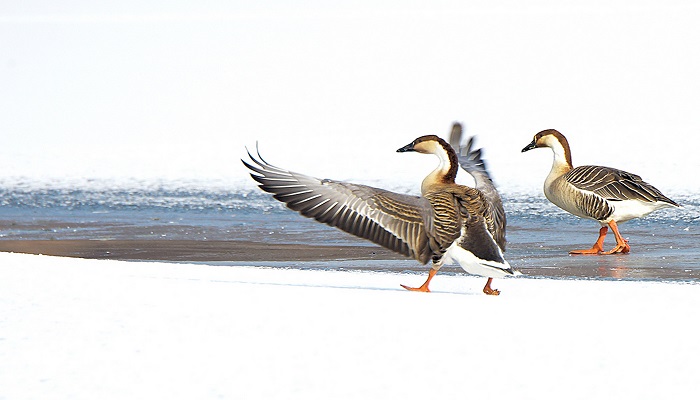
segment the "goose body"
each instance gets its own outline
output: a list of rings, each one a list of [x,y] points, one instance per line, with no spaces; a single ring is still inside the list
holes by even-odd
[[[445,262],[456,261],[467,273],[489,277],[483,292],[497,296],[499,291],[490,287],[492,278],[520,274],[513,270],[503,256],[503,252],[494,238],[497,234],[489,228],[490,204],[484,194],[477,189],[455,184],[458,166],[456,153],[448,143],[434,135],[420,137],[396,151],[401,152],[416,152],[436,155],[439,160],[439,166],[422,181],[421,196],[407,195],[365,185],[327,179],[320,179],[279,168],[268,163],[258,154],[257,158],[249,154],[252,163],[243,161],[244,165],[252,171],[251,177],[259,183],[259,187],[301,214],[375,243],[425,264],[432,260],[432,266],[428,278],[423,285],[417,288],[404,287],[410,290],[429,291],[429,282]]]
[[[530,144],[522,150],[524,152],[535,148],[548,147],[552,149],[554,156],[552,167],[544,182],[544,193],[547,199],[559,207],[572,214],[584,218],[595,220],[602,225],[598,240],[591,249],[571,251],[575,254],[602,254],[627,253],[630,249],[629,244],[620,236],[617,223],[644,216],[658,209],[669,207],[680,207],[677,203],[664,195],[657,189],[643,180],[640,176],[614,168],[588,165],[574,168],[571,161],[571,154],[568,142],[562,134],[555,130],[550,129],[539,132]],[[617,243],[616,247],[607,252],[603,252],[603,243],[609,227],[613,230]]]

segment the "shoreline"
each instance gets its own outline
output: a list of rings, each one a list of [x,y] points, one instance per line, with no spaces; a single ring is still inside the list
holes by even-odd
[[[283,243],[272,244],[249,241],[230,241],[214,240],[208,241],[190,240],[76,240],[0,240],[0,252],[7,252],[93,259],[164,261],[216,262],[311,261],[356,260],[411,260],[400,255],[377,246],[287,244]]]
[[[127,261],[183,262],[239,266],[244,265],[299,269],[377,271],[427,273],[430,268],[429,264],[423,265],[412,259],[377,246],[335,244],[319,245],[312,244],[259,242],[247,240],[166,240],[144,239],[93,240],[79,239],[49,240],[23,239],[19,240],[0,240],[0,252],[29,254],[88,259]],[[653,259],[644,255],[584,256],[571,256],[563,250],[549,249],[538,254],[529,253],[526,258],[514,257],[509,260],[513,267],[527,277],[535,278],[651,281],[700,282],[700,270],[694,269],[654,266]],[[458,265],[447,264],[440,269],[440,275],[451,274],[465,274]]]

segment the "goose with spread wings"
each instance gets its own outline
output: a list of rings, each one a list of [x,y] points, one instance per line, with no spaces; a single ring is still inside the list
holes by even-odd
[[[477,189],[456,184],[455,179],[458,168],[458,159],[454,150],[447,142],[435,135],[426,135],[418,138],[396,151],[401,152],[414,152],[437,155],[440,165],[422,181],[421,196],[401,194],[374,187],[329,179],[320,179],[273,166],[262,158],[258,152],[257,157],[250,154],[250,162],[242,161],[262,190],[271,193],[273,197],[303,215],[373,242],[424,264],[432,261],[432,267],[425,282],[419,287],[402,286],[408,290],[429,292],[429,283],[444,263],[455,261],[467,272],[489,278],[482,292],[497,296],[501,291],[491,288],[492,278],[519,274],[504,258],[493,228],[491,204],[486,196]]]

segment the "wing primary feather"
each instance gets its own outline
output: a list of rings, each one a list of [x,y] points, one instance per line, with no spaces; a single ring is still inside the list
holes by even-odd
[[[240,160],[251,172],[251,176],[259,185],[261,189],[272,194],[274,198],[286,204],[288,208],[298,212],[305,216],[381,245],[406,256],[410,256],[423,263],[429,262],[433,255],[427,233],[426,224],[432,224],[431,217],[424,211],[432,208],[429,201],[424,198],[396,193],[363,185],[325,179],[319,179],[279,168],[268,163],[260,154],[258,143],[256,143],[255,155],[246,147],[250,162]]]

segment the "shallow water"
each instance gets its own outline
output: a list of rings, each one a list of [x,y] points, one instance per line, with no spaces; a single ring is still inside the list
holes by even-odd
[[[71,239],[102,240],[134,239],[145,240],[249,240],[265,243],[302,243],[375,246],[369,242],[303,217],[287,209],[268,195],[260,192],[156,188],[147,190],[131,189],[36,189],[0,188],[0,240],[62,240]],[[628,239],[632,250],[630,254],[606,256],[570,256],[568,250],[588,248],[596,241],[599,227],[597,223],[572,216],[560,210],[541,196],[505,195],[504,200],[508,221],[506,259],[517,269],[528,275],[566,278],[661,279],[700,281],[700,197],[676,198],[685,208],[660,210],[642,219],[633,220],[620,225],[621,234]],[[300,268],[361,269],[425,272],[427,268],[410,259],[382,260],[262,263],[268,265]],[[444,266],[442,273],[460,273],[460,268]],[[614,245],[614,235],[608,234],[606,249]]]

